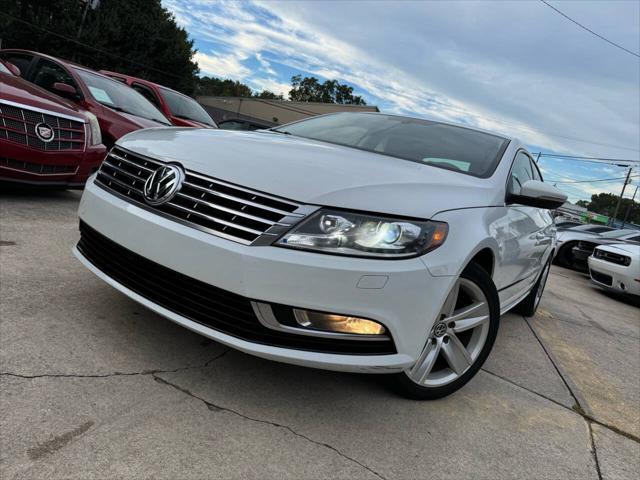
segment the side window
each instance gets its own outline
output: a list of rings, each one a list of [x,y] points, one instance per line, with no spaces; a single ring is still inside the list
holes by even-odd
[[[543,181],[543,178],[541,173],[535,161],[531,160],[532,171],[533,173],[533,178],[534,180]]]
[[[3,53],[0,57],[4,60],[11,63],[20,69],[22,78],[26,75],[29,67],[33,59],[34,56],[20,53]]]
[[[152,91],[147,87],[141,84],[137,83],[132,83],[132,88],[142,95],[153,104],[156,108],[160,109],[160,106],[158,100]]]
[[[67,84],[72,86],[77,89],[76,83],[67,71],[59,65],[46,59],[39,59],[34,71],[32,82],[44,89],[56,93],[52,86],[57,82]]]
[[[530,157],[523,152],[518,152],[514,161],[511,172],[508,185],[508,193],[515,195],[519,195],[520,193],[521,187],[526,181],[534,179],[533,170]]]

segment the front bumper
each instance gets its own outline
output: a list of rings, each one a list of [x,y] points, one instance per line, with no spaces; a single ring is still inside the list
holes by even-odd
[[[590,256],[588,260],[589,271],[592,281],[602,288],[620,293],[636,295],[640,295],[640,267],[633,263],[628,266],[620,265]]]
[[[98,169],[106,154],[106,149],[103,144],[88,147],[83,151],[74,150],[66,151],[41,151],[4,140],[0,140],[0,180],[15,183],[34,185],[58,187],[82,187],[90,175]]]
[[[89,180],[79,208],[80,219],[96,231],[112,241],[138,255],[188,277],[237,295],[264,302],[369,318],[385,325],[394,341],[397,353],[381,355],[361,355],[339,354],[278,347],[253,342],[213,329],[155,303],[118,282],[89,262],[76,248],[75,253],[86,266],[104,280],[130,297],[169,319],[203,335],[248,353],[278,361],[333,370],[375,372],[399,371],[413,364],[421,351],[455,277],[432,277],[420,258],[392,261],[333,256],[267,246],[247,246],[190,228],[141,208],[106,192]],[[371,277],[386,278],[372,289]]]

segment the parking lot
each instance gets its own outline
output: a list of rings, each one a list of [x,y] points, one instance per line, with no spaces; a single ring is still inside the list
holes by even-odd
[[[484,478],[613,479],[634,478],[640,467],[640,312],[637,302],[623,301],[592,286],[583,274],[554,267],[537,316],[526,320],[514,314],[504,315],[495,348],[480,374],[454,395],[432,403],[403,400],[387,390],[383,377],[318,371],[270,362],[227,349],[151,313],[100,281],[77,262],[70,250],[78,238],[76,210],[81,193],[67,192],[11,192],[2,194],[0,226],[0,381],[0,478],[178,478]]]

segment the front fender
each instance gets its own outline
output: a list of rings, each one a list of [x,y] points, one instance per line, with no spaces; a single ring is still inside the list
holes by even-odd
[[[432,276],[458,276],[478,252],[486,248],[493,252],[495,268],[499,265],[502,255],[501,241],[508,231],[509,222],[506,207],[483,207],[439,212],[431,220],[446,222],[449,226],[449,232],[446,240],[442,246],[422,257],[422,259]]]

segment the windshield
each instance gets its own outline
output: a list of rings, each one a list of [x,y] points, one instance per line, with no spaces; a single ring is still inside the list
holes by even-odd
[[[159,110],[156,109],[148,100],[131,88],[123,84],[100,75],[89,72],[79,69],[75,69],[75,71],[85,83],[93,98],[100,103],[106,106],[117,110],[144,118],[156,121],[166,125],[170,125],[170,123]]]
[[[3,62],[0,61],[0,72],[3,73],[10,74],[12,75],[11,71],[5,66]]]
[[[432,121],[380,114],[364,113],[341,113],[312,118],[273,129],[274,131],[369,151],[484,178],[489,177],[495,169],[508,143],[508,139],[462,127],[453,126]]]
[[[162,94],[172,114],[176,117],[189,119],[211,126],[216,127],[215,123],[204,109],[196,101],[189,97],[177,93],[165,88],[161,88]]]
[[[601,234],[602,237],[611,238],[620,238],[634,233],[638,233],[637,231],[628,229],[623,229],[625,230],[616,230],[605,232]]]

